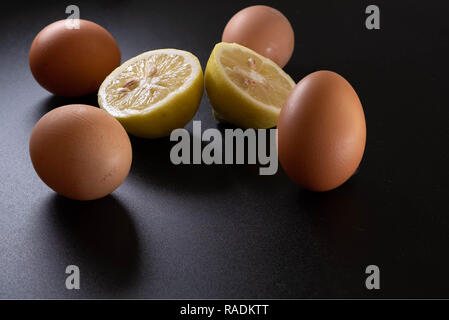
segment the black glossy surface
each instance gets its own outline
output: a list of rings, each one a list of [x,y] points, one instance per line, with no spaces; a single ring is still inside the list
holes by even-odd
[[[0,136],[0,298],[280,298],[449,297],[449,270],[448,149],[448,28],[446,2],[376,1],[381,10],[381,31],[367,31],[364,26],[366,1],[280,1],[271,3],[286,14],[296,31],[296,51],[286,70],[297,81],[310,72],[320,69],[331,69],[345,76],[357,90],[365,108],[368,132],[365,158],[357,174],[339,189],[326,193],[310,193],[295,186],[281,170],[274,176],[259,176],[257,166],[173,166],[169,160],[170,142],[166,139],[151,141],[132,138],[134,157],[132,171],[124,184],[109,197],[95,202],[79,203],[57,196],[42,183],[34,172],[28,156],[28,141],[33,125],[43,114],[60,105],[79,102],[95,104],[95,97],[68,99],[54,97],[39,86],[29,72],[27,56],[32,39],[42,27],[65,16],[65,2],[30,4],[3,4],[0,13]],[[137,1],[79,2],[82,18],[94,21],[107,28],[116,39],[121,49],[123,61],[150,49],[173,47],[190,51],[197,55],[204,67],[213,45],[220,40],[222,30],[233,13],[254,2],[237,2]],[[376,263],[381,268],[381,291],[369,292],[364,288],[365,266]],[[65,266],[76,263],[81,269],[81,291],[65,290]],[[203,127],[217,127],[205,96],[194,119],[202,121]]]

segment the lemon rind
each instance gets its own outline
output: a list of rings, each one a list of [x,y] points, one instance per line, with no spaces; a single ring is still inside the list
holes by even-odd
[[[256,99],[236,85],[229,77],[225,71],[219,59],[221,52],[227,47],[238,48],[243,51],[249,52],[259,58],[263,62],[275,67],[276,69],[280,69],[280,73],[291,85],[293,89],[296,84],[292,78],[279,67],[276,63],[252,50],[241,45],[236,43],[231,43],[221,42],[216,44],[214,49],[215,53],[214,57],[215,63],[220,70],[225,79],[239,94],[244,96],[244,98],[249,100],[253,103],[269,111],[274,111],[279,114],[280,108],[276,106],[264,103]]]

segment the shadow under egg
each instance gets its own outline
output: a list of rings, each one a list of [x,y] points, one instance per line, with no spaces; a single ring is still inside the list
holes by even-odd
[[[78,259],[85,263],[80,266],[82,272],[98,279],[104,287],[125,288],[136,282],[139,272],[140,259],[139,240],[135,225],[129,211],[112,195],[93,201],[78,201],[65,198],[56,194],[51,196],[47,204],[47,212],[51,215],[52,227],[58,236],[54,241],[63,241],[68,249],[71,249],[70,256],[75,258],[74,263]]]

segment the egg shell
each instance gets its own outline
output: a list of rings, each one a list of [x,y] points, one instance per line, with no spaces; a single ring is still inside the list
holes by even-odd
[[[277,63],[280,67],[284,67],[290,59],[293,53],[295,40],[293,28],[287,18],[281,12],[274,8],[262,5],[256,5],[244,9],[235,14],[226,25],[222,37],[222,42],[237,43],[253,50]]]
[[[132,160],[132,150],[128,135],[120,123],[105,111],[96,107],[84,105],[68,105],[54,109],[43,116],[37,123],[32,132],[29,146],[30,156],[35,170],[44,183],[56,192],[66,197],[78,200],[91,200],[103,197],[115,190],[124,180],[128,175]]]
[[[39,32],[32,43],[29,53],[29,61],[31,72],[38,83],[44,88],[56,95],[69,97],[80,96],[95,92],[99,87],[107,75],[120,65],[121,56],[119,48],[115,40],[109,32],[97,24],[89,21],[80,19],[79,29],[69,29],[66,25],[67,20],[62,20],[52,23]]]
[[[289,96],[281,111],[278,123],[278,150],[279,160],[284,170],[289,177],[300,186],[313,191],[327,191],[338,187],[351,177],[358,167],[363,156],[366,140],[366,126],[364,112],[359,97],[348,81],[336,73],[329,71],[318,71],[307,76],[298,83]]]

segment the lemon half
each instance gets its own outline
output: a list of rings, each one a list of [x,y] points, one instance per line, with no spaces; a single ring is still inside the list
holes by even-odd
[[[156,138],[170,135],[172,130],[184,127],[193,117],[197,111],[203,92],[203,73],[198,59],[192,54],[185,51],[173,49],[162,49],[146,52],[125,62],[111,73],[104,81],[100,87],[98,94],[98,105],[121,122],[127,132],[140,137],[149,138]]]
[[[226,121],[238,126],[246,128],[270,128],[276,126],[280,111],[295,84],[291,77],[287,74],[274,62],[245,47],[235,43],[222,43],[217,44],[211,54],[205,72],[205,85],[208,97],[213,107],[214,117],[219,121]]]

